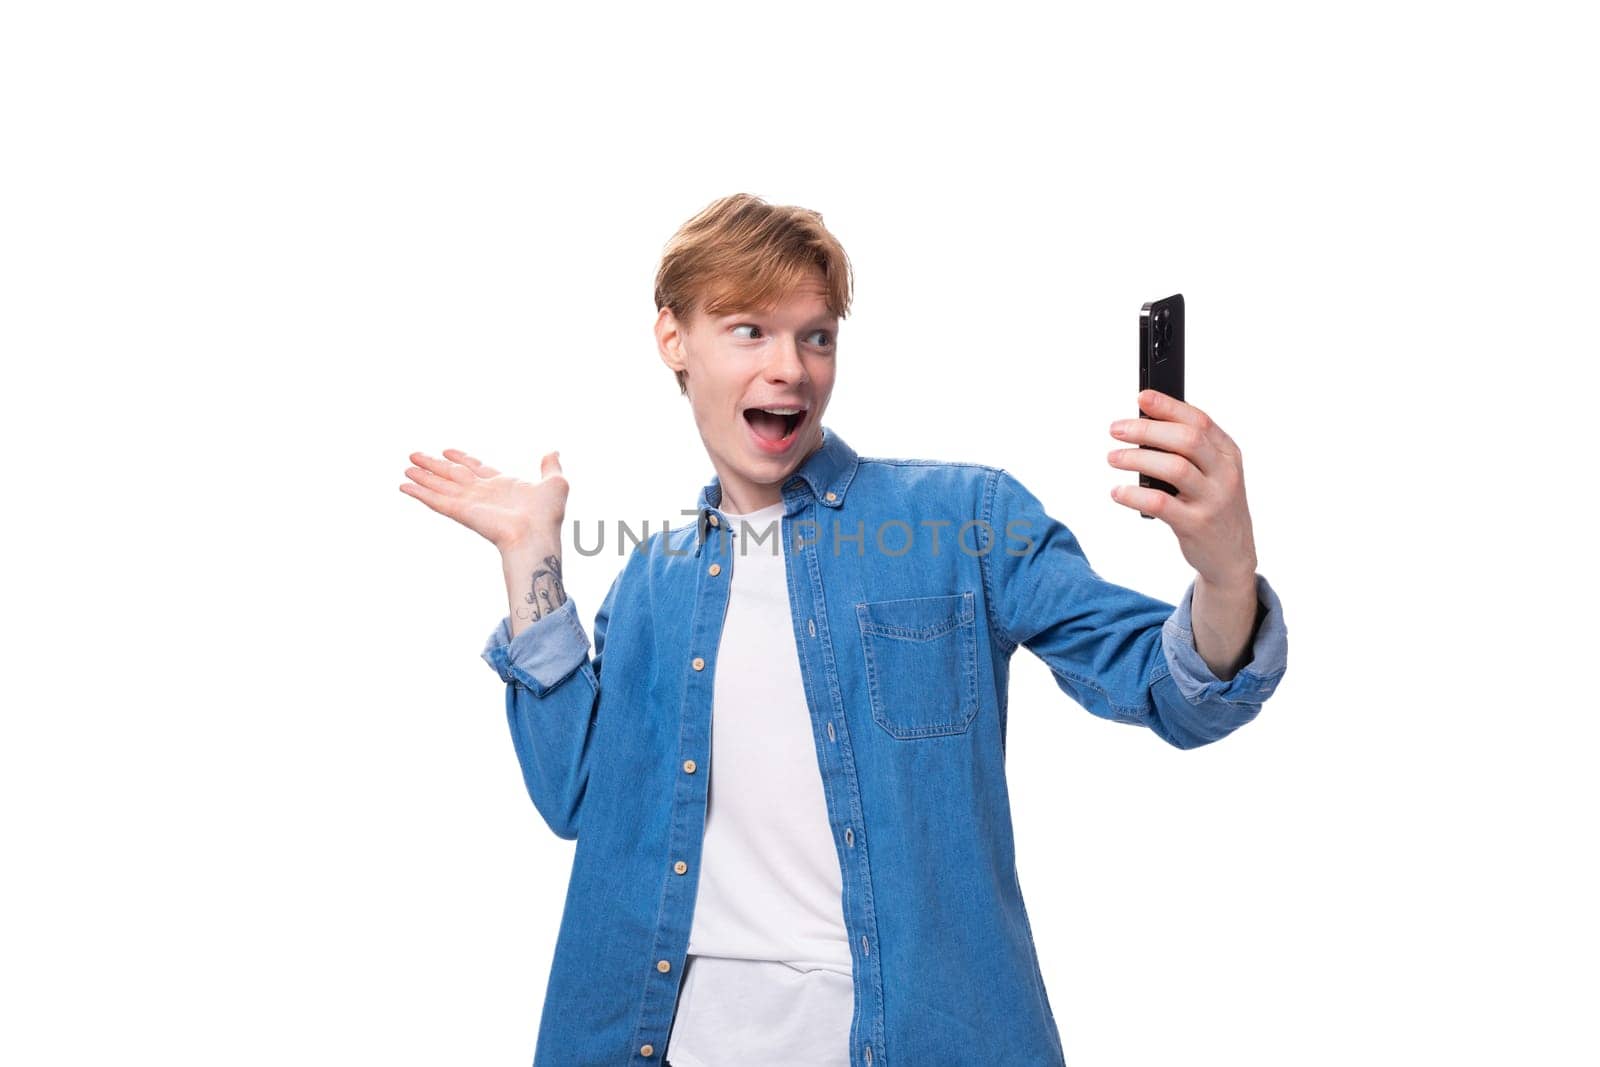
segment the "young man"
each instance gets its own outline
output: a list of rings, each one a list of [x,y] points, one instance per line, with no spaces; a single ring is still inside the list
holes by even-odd
[[[595,614],[593,647],[561,580],[561,533],[567,490],[556,452],[545,455],[537,484],[503,474],[460,451],[413,455],[404,490],[500,547],[511,609],[481,653],[504,681],[512,739],[532,802],[557,835],[578,841],[535,1053],[535,1065],[789,1065],[1062,1064],[1062,1051],[1016,874],[1004,767],[1009,661],[1020,645],[1044,659],[1065,692],[1097,716],[1146,727],[1180,749],[1214,742],[1253,718],[1285,672],[1287,635],[1277,595],[1258,574],[1238,446],[1198,408],[1152,393],[1138,398],[1149,419],[1118,419],[1110,465],[1174,483],[1178,496],[1125,484],[1113,498],[1168,522],[1197,575],[1176,607],[1100,579],[1068,529],[1007,471],[983,464],[861,457],[822,421],[837,375],[837,325],[850,306],[851,271],[843,250],[816,213],[739,194],[714,202],[674,235],[657,275],[657,349],[689,401],[715,475],[701,491],[692,526],[655,533],[632,552]]]

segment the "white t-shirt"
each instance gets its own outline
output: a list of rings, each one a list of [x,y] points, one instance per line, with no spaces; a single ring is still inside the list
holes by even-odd
[[[742,516],[724,511],[732,541],[729,602],[715,668],[707,819],[695,908],[677,1009],[665,1057],[675,1067],[848,1067],[853,1004],[852,959],[843,915],[841,873],[826,807],[790,608],[781,520],[785,507],[781,502]]]

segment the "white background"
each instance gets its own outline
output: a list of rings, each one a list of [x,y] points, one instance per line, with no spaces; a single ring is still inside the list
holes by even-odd
[[[525,1064],[530,1060],[574,844],[551,836],[524,793],[505,722],[503,686],[477,655],[507,604],[494,549],[397,490],[410,451],[459,447],[531,477],[544,450],[561,449],[575,517],[677,518],[711,473],[687,407],[653,348],[651,290],[662,244],[713,198],[740,190],[817,209],[851,254],[858,285],[827,422],[861,452],[1005,465],[1071,525],[1101,575],[1173,601],[1191,576],[1168,529],[1110,501],[1109,421],[1135,413],[1134,325],[1142,302],[1182,291],[1189,306],[1189,394],[1242,444],[1262,571],[1284,597],[1291,670],[1258,720],[1220,744],[1187,753],[1078,709],[1025,651],[1015,659],[1008,766],[1021,876],[1049,992],[1071,1065],[1595,1064],[1596,931],[1592,533],[1596,246],[1593,62],[1572,6],[1118,7],[1050,14],[1019,6],[657,5],[647,8],[324,3],[9,6],[0,26],[0,338],[6,494],[0,1060],[22,1064]],[[569,554],[568,587],[587,625],[621,558]]]

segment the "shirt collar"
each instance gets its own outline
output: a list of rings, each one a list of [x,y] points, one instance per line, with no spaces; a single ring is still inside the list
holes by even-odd
[[[793,504],[796,494],[809,490],[819,503],[826,507],[837,508],[843,505],[847,489],[858,465],[858,454],[832,429],[824,424],[822,445],[804,460],[800,466],[782,485],[785,502]],[[720,479],[716,474],[700,491],[697,503],[697,527],[700,541],[704,539],[709,515],[720,510],[722,499]],[[719,515],[719,523],[725,524],[725,520]]]

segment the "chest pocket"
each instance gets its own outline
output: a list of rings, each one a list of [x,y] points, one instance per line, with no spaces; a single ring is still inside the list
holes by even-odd
[[[909,739],[965,733],[977,711],[977,643],[973,592],[955,594],[858,603],[856,607],[862,638],[871,711],[877,724],[894,738]]]

